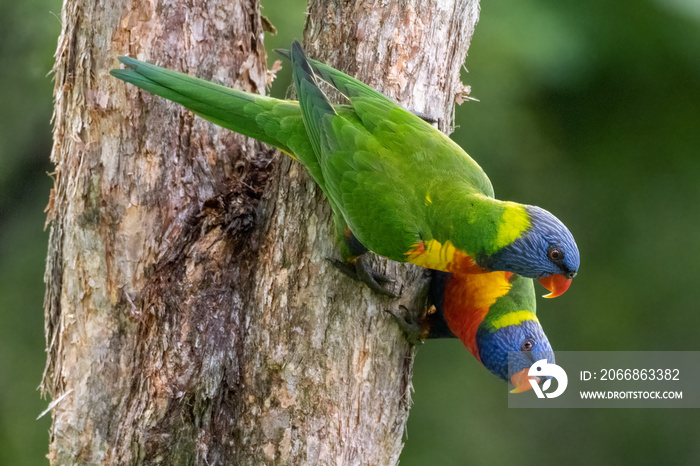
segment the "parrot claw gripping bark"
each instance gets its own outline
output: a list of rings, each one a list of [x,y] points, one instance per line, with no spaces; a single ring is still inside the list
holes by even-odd
[[[359,256],[352,262],[341,261],[334,259],[329,259],[333,265],[346,275],[356,280],[364,282],[368,287],[379,294],[394,298],[401,296],[383,287],[380,283],[395,283],[395,279],[389,276],[380,273],[372,269],[368,262],[367,256]]]
[[[395,279],[389,276],[380,273],[372,269],[365,254],[369,252],[354,236],[347,226],[343,224],[338,225],[336,216],[336,223],[338,228],[342,229],[342,233],[338,232],[337,236],[341,236],[340,240],[341,248],[341,254],[345,260],[341,261],[332,259],[331,262],[344,274],[356,280],[361,281],[367,285],[370,289],[382,295],[396,299],[401,296],[384,287],[379,283],[395,283]]]
[[[428,316],[431,311],[430,309],[425,312],[418,315],[402,305],[398,306],[404,311],[404,317],[398,315],[390,310],[384,310],[392,317],[403,333],[407,341],[412,345],[422,344],[429,336],[431,328]]]
[[[305,165],[328,199],[334,214],[335,228],[342,259],[353,264],[368,250],[393,260],[458,274],[505,271],[540,280],[553,298],[565,292],[579,268],[579,251],[569,230],[553,215],[538,207],[496,200],[490,181],[479,165],[443,133],[372,88],[341,72],[306,57],[299,43],[294,41],[291,51],[279,52],[291,59],[293,79],[299,101],[285,101],[232,89],[126,57],[118,58],[128,69],[110,71],[112,75],[147,91],[178,103],[211,122],[277,147]],[[339,91],[347,100],[345,104],[332,105],[318,86],[319,79],[325,81]],[[354,271],[362,279],[377,276],[363,269]],[[361,246],[347,244],[350,237]],[[377,279],[369,285],[376,290]]]
[[[431,280],[427,312],[415,313],[404,308],[406,317],[400,317],[389,310],[410,343],[433,338],[459,338],[477,360],[496,376],[513,384],[515,394],[532,388],[528,381],[527,371],[535,361],[542,359],[554,364],[554,355],[549,342],[536,316],[535,295],[532,280],[506,272],[496,272],[480,274],[451,274],[435,271]]]
[[[449,329],[442,313],[435,305],[429,305],[426,309],[417,312],[413,311],[402,305],[398,306],[405,312],[402,317],[390,310],[385,310],[394,320],[402,331],[407,341],[413,345],[422,344],[426,339],[445,338],[456,338],[456,335]]]

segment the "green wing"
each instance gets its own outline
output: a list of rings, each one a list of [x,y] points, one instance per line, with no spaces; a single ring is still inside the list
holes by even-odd
[[[431,223],[440,222],[439,213],[427,212],[433,207],[428,200],[432,190],[442,190],[446,185],[459,187],[459,193],[493,195],[490,182],[479,166],[451,140],[430,125],[362,83],[325,65],[307,60],[300,45],[295,42],[291,52],[294,79],[308,134],[317,155],[326,186],[324,191],[342,213],[348,225],[360,242],[373,251],[397,261],[406,261],[406,252],[419,241],[434,239]],[[316,84],[320,77],[337,87],[348,98],[354,114],[338,114]],[[437,228],[443,232],[449,232],[450,226]]]
[[[312,73],[328,83],[336,89],[348,99],[355,97],[369,97],[379,101],[385,101],[392,105],[397,105],[395,102],[364,83],[352,77],[318,61],[305,57],[306,62]],[[275,52],[292,61],[292,52],[284,49],[276,49]]]

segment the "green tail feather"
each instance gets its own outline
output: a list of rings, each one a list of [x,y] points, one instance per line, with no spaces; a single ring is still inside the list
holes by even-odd
[[[298,102],[280,100],[229,88],[127,57],[119,57],[120,62],[129,68],[111,70],[110,75],[184,106],[203,118],[215,124],[269,144],[298,157],[305,163],[313,164],[314,160],[304,160],[313,157],[308,139],[302,136],[305,131]]]

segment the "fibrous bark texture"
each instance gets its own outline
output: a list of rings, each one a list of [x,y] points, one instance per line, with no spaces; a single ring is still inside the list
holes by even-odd
[[[178,106],[109,77],[118,55],[128,55],[234,87],[262,93],[267,81],[259,6],[256,0],[131,1],[99,2],[65,0],[56,63],[54,148],[55,185],[49,206],[51,230],[46,273],[46,328],[48,357],[43,387],[54,400],[49,456],[52,464],[396,464],[410,404],[412,350],[383,310],[420,305],[424,273],[415,267],[377,260],[377,267],[396,276],[400,301],[380,297],[335,270],[325,258],[335,257],[329,207],[303,167],[259,144],[205,122]],[[458,76],[478,14],[477,1],[314,1],[310,6],[305,38],[308,54],[376,86],[408,108],[439,118],[441,128],[448,128],[456,97],[464,91]]]

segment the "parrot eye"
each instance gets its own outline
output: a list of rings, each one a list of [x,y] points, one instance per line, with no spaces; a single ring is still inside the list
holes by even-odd
[[[564,255],[563,251],[557,248],[551,248],[548,252],[548,256],[551,261],[555,263],[559,263],[563,261]]]
[[[534,346],[534,342],[532,339],[528,339],[524,341],[521,346],[521,351],[531,351]]]

